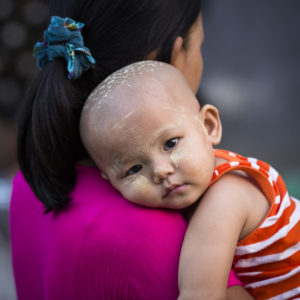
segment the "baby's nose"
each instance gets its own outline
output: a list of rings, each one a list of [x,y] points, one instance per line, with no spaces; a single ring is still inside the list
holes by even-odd
[[[159,183],[160,183],[169,176],[174,173],[175,170],[173,165],[169,162],[159,162],[161,163],[156,163],[158,164],[154,166],[154,182],[158,184]]]

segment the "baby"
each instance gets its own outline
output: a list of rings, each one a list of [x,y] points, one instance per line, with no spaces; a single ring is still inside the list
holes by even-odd
[[[101,171],[103,176],[130,201],[143,206],[176,209],[193,208],[181,253],[179,268],[179,299],[225,299],[227,277],[232,265],[239,278],[255,299],[286,299],[300,297],[300,203],[288,195],[286,188],[280,175],[266,163],[253,158],[246,158],[232,152],[213,149],[221,140],[222,128],[218,111],[213,105],[200,106],[188,84],[179,72],[173,66],[151,60],[130,65],[114,73],[98,86],[88,98],[82,112],[80,126],[81,138],[89,154]]]

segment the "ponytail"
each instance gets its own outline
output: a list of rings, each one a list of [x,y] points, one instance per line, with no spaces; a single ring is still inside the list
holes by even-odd
[[[20,167],[26,180],[30,183],[32,189],[45,206],[48,211],[52,209],[57,210],[63,207],[69,200],[69,195],[76,181],[75,165],[76,161],[84,155],[85,151],[80,141],[78,127],[81,108],[90,90],[88,81],[85,81],[86,86],[84,90],[79,91],[75,84],[75,81],[69,80],[66,75],[66,64],[62,59],[58,59],[46,65],[46,66],[33,83],[27,94],[19,123],[18,134],[18,156]]]

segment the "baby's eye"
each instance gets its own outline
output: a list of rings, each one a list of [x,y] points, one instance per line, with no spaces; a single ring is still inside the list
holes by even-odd
[[[126,173],[126,177],[127,176],[133,175],[137,173],[143,168],[142,165],[138,164],[139,165],[135,165],[129,169]]]
[[[178,144],[179,138],[173,138],[167,141],[166,142],[164,145],[164,150],[167,151],[173,148]]]

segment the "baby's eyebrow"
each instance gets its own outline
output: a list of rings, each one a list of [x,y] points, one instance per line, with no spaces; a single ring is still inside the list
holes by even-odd
[[[153,141],[155,141],[170,131],[178,128],[178,124],[177,123],[175,124],[169,124],[164,127],[158,129],[152,133],[153,139]]]

